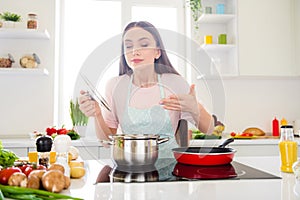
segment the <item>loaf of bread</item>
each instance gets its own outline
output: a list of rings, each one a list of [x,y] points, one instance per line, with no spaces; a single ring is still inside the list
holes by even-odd
[[[258,128],[254,127],[250,127],[246,129],[242,132],[245,133],[250,133],[256,136],[265,136],[266,135],[264,131]]]

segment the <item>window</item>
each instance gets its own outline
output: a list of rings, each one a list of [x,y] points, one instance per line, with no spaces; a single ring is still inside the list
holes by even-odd
[[[61,3],[61,13],[60,42],[60,62],[58,72],[59,72],[58,99],[58,124],[64,124],[69,127],[71,123],[69,115],[69,102],[73,95],[73,88],[79,71],[83,63],[89,54],[98,46],[103,42],[116,35],[121,34],[123,27],[130,21],[135,21],[146,20],[154,24],[157,28],[161,28],[179,32],[184,32],[183,19],[184,14],[183,7],[184,1],[178,0],[149,1],[145,0],[140,0],[136,2],[132,0],[113,0],[109,1],[85,0],[63,0]],[[111,65],[105,73],[104,80],[99,81],[103,83],[110,77],[118,75],[118,62],[116,59]],[[169,55],[174,67],[179,66],[180,60],[174,54],[170,53]],[[184,75],[183,67],[177,69]],[[100,84],[102,86],[105,84]]]
[[[62,18],[61,29],[61,46],[59,71],[60,79],[58,90],[59,94],[58,113],[58,123],[61,124],[70,125],[71,121],[69,115],[69,102],[73,95],[73,90],[76,78],[83,63],[89,54],[100,44],[114,35],[119,34],[121,30],[121,2],[82,0],[64,0],[62,3],[61,20]]]

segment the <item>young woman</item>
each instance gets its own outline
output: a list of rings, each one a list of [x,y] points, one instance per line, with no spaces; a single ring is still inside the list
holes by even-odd
[[[172,142],[174,139],[174,135],[179,119],[184,118],[195,124],[198,129],[206,133],[211,133],[213,129],[213,118],[197,100],[195,92],[195,85],[189,86],[182,76],[175,70],[169,60],[167,55],[159,33],[153,25],[144,21],[134,22],[127,25],[123,33],[122,40],[122,54],[120,60],[119,76],[113,78],[107,83],[106,90],[106,99],[112,110],[109,112],[105,108],[101,109],[97,102],[88,97],[83,90],[79,99],[80,107],[84,114],[91,117],[95,117],[97,138],[106,140],[108,135],[117,133],[117,130],[124,134],[158,134],[170,137]]]

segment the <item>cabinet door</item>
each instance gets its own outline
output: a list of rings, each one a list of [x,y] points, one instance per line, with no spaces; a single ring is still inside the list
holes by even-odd
[[[294,14],[293,10],[294,0],[250,0],[242,0],[238,2],[238,20],[239,42],[239,67],[241,75],[260,75],[283,76],[294,75],[296,69],[295,64],[295,49],[294,45],[295,41],[294,22]]]
[[[25,147],[11,147],[13,148],[7,147],[9,148],[4,148],[13,152],[19,157],[27,157],[28,155],[28,149]]]
[[[84,160],[97,160],[99,157],[98,147],[94,146],[90,147],[91,146],[87,147],[77,147],[79,151],[79,156]]]

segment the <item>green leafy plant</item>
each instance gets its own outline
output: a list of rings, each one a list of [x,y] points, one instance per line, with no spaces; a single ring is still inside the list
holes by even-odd
[[[197,29],[199,28],[197,24],[197,22],[202,11],[202,5],[201,0],[187,0],[186,3],[187,1],[187,6],[189,7],[192,12],[192,16],[195,24],[195,28]]]
[[[1,14],[0,13],[0,18],[4,20],[5,21],[20,22],[21,20],[21,16],[17,14],[9,12],[5,12]]]
[[[84,115],[80,109],[79,110],[79,105],[78,100],[77,98],[75,104],[72,99],[71,101],[70,99],[70,114],[73,126],[86,126],[88,122],[88,117]]]

